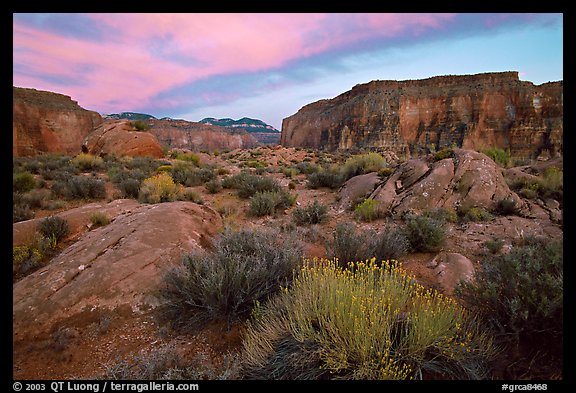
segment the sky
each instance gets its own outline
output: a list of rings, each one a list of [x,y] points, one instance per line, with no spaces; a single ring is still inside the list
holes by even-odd
[[[13,85],[69,95],[84,108],[105,114],[131,111],[150,114],[158,118],[167,117],[196,121],[206,117],[238,119],[244,117],[259,119],[281,130],[282,119],[295,114],[302,106],[321,99],[333,98],[357,85],[375,80],[400,80],[421,79],[441,75],[457,75],[518,70],[520,79],[538,84],[563,79],[563,14],[534,13],[507,14],[453,13],[326,13],[264,13],[132,14],[110,13],[77,14],[13,13]]]

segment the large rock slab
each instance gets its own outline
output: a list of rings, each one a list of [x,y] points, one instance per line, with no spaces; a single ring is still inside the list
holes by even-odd
[[[130,317],[153,309],[158,303],[154,295],[161,282],[163,272],[181,261],[182,254],[209,245],[211,239],[222,225],[220,215],[208,207],[185,201],[149,205],[141,205],[130,212],[119,216],[110,224],[87,233],[52,260],[50,264],[15,283],[13,287],[13,326],[17,341],[52,331],[57,326],[73,327],[91,314],[104,309]]]
[[[377,172],[372,172],[366,174],[355,176],[348,180],[341,188],[338,195],[339,201],[339,209],[344,210],[352,209],[355,203],[364,198],[368,197],[374,190],[377,186],[382,181]]]
[[[137,131],[131,121],[123,120],[108,121],[98,127],[88,135],[84,139],[81,146],[82,152],[100,156],[105,156],[110,154],[118,157],[127,156],[147,156],[155,158],[160,158],[164,156],[162,148],[154,135],[148,132]]]
[[[475,272],[473,263],[466,257],[457,253],[445,252],[441,252],[429,263],[428,267],[433,268],[438,286],[447,294],[452,294],[459,282],[472,280]]]

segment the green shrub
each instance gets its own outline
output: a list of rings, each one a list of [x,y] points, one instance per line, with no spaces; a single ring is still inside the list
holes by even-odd
[[[423,213],[423,216],[431,218],[441,222],[450,223],[456,223],[458,220],[458,215],[455,209],[449,208],[445,208],[439,207],[441,208],[434,208],[427,211]]]
[[[555,199],[561,202],[563,201],[563,171],[555,167],[549,167],[544,172],[542,181],[540,183],[539,193],[542,198],[550,198]]]
[[[309,225],[322,223],[327,220],[328,216],[328,207],[320,203],[315,199],[314,202],[310,204],[305,207],[296,207],[293,211],[293,220],[296,225]]]
[[[177,200],[181,191],[181,186],[175,184],[170,175],[164,172],[146,179],[141,184],[138,200],[144,203],[156,203],[169,202]]]
[[[216,179],[212,179],[214,180],[207,181],[204,186],[205,186],[206,190],[211,194],[213,194],[217,193],[223,189],[222,185],[220,181]]]
[[[52,192],[59,196],[60,196],[70,199],[102,199],[106,197],[106,193],[105,182],[101,179],[90,176],[74,176],[65,181],[58,181],[53,184],[52,188]]]
[[[364,154],[355,155],[347,159],[342,168],[342,173],[346,181],[347,180],[355,176],[372,172],[377,172],[385,168],[387,164],[383,156],[377,153],[372,152]]]
[[[185,189],[179,196],[179,200],[189,201],[202,205],[204,204],[204,201],[199,193],[193,190],[189,189]]]
[[[435,162],[448,158],[454,158],[455,154],[453,148],[447,147],[446,147],[436,153],[433,157],[433,161]]]
[[[284,191],[267,191],[256,193],[250,200],[250,214],[257,217],[268,215],[274,215],[279,211],[284,210],[291,206],[295,203],[296,197]]]
[[[366,222],[370,222],[380,218],[384,217],[384,212],[380,208],[380,202],[376,200],[372,199],[365,199],[364,201],[356,205],[354,209],[354,213],[356,218],[362,221]]]
[[[337,189],[341,187],[344,183],[345,179],[340,173],[330,170],[320,170],[322,171],[313,172],[307,176],[307,187],[313,189],[317,189],[322,187],[326,187],[332,189]]]
[[[505,150],[495,147],[484,149],[481,152],[486,155],[490,158],[499,166],[503,168],[507,168],[510,167],[511,161],[511,155],[510,150]]]
[[[22,199],[24,203],[28,204],[32,208],[38,209],[42,208],[45,204],[50,198],[51,192],[46,189],[36,189],[26,193],[22,195]]]
[[[142,120],[136,120],[131,123],[134,128],[138,131],[145,131],[149,129],[150,129],[150,125],[144,121]]]
[[[184,153],[178,152],[174,158],[178,160],[187,161],[192,162],[195,166],[200,167],[201,165],[199,156],[193,153]]]
[[[300,173],[308,175],[319,171],[321,168],[314,164],[309,162],[305,162],[301,161],[303,162],[298,162],[295,166],[295,167],[299,172]]]
[[[186,255],[183,259],[183,265],[165,274],[163,287],[159,293],[161,304],[157,309],[161,320],[170,322],[175,328],[182,329],[200,328],[213,321],[224,321],[232,323],[248,316],[255,304],[266,301],[270,296],[279,292],[281,286],[286,286],[291,281],[293,269],[298,266],[302,248],[301,244],[291,235],[284,234],[280,236],[279,232],[274,230],[256,230],[242,229],[236,232],[227,228],[215,241],[213,248],[208,253]]]
[[[461,283],[454,292],[474,311],[482,316],[484,322],[497,338],[497,344],[507,349],[502,353],[511,358],[506,359],[511,374],[503,378],[517,378],[521,375],[546,380],[562,370],[563,338],[563,240],[525,238],[523,244],[513,247],[509,253],[487,257],[476,272],[474,282]],[[546,364],[540,368],[540,373],[544,373],[548,370],[551,374],[538,374],[539,370],[533,370],[533,363],[537,358],[546,359]]]
[[[483,379],[488,373],[487,361],[494,355],[490,338],[477,328],[475,319],[455,301],[431,289],[427,290],[418,284],[393,262],[378,264],[374,260],[351,264],[344,270],[333,261],[321,260],[306,261],[290,287],[285,289],[276,299],[256,309],[245,333],[242,348],[243,376],[248,379],[358,379],[362,380],[443,378],[458,379]]]
[[[122,198],[127,198],[138,199],[139,194],[142,181],[138,179],[132,178],[127,178],[123,180],[117,185],[122,193]]]
[[[374,257],[378,260],[398,259],[407,254],[410,249],[410,244],[405,235],[403,230],[387,225],[380,231],[368,230],[357,231],[353,223],[340,223],[335,228],[331,241],[326,242],[326,255],[331,259],[337,258],[344,267],[347,262],[365,261]]]
[[[111,221],[109,217],[105,214],[101,212],[93,212],[90,216],[90,220],[92,224],[93,228],[95,228],[108,225]]]
[[[489,221],[494,218],[485,208],[481,207],[471,207],[462,205],[458,207],[458,215],[466,222],[476,222]]]
[[[71,160],[70,163],[83,172],[92,171],[96,171],[104,169],[104,162],[101,157],[90,154],[84,153],[80,153]]]
[[[497,254],[502,248],[505,242],[501,239],[491,239],[493,240],[488,240],[483,243],[484,247],[485,246],[489,252],[493,254]]]
[[[436,252],[444,245],[446,238],[446,233],[445,224],[442,222],[428,217],[412,215],[406,218],[405,234],[413,250],[420,252]]]
[[[269,192],[280,191],[281,187],[275,179],[269,177],[251,174],[247,172],[240,172],[242,173],[227,177],[222,180],[222,186],[225,188],[230,188],[237,189],[238,196],[242,198],[249,198],[260,192]]]
[[[24,221],[34,218],[34,213],[28,204],[24,203],[14,203],[13,206],[13,223]]]
[[[58,216],[51,216],[41,220],[38,224],[37,231],[47,238],[52,239],[57,243],[66,237],[70,233],[70,228],[68,222],[64,219]]]
[[[24,193],[30,191],[36,187],[36,181],[34,177],[30,172],[25,171],[13,174],[13,192]]]

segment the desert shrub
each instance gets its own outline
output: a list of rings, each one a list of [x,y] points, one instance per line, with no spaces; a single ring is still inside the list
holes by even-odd
[[[494,238],[495,239],[485,241],[483,244],[490,253],[495,254],[499,252],[502,248],[504,246],[504,242],[502,239],[498,239]]]
[[[505,198],[503,199],[498,201],[496,206],[495,209],[495,213],[501,215],[516,215],[520,212],[517,206],[516,200],[515,200],[511,198]]]
[[[90,216],[90,220],[92,224],[93,228],[95,228],[108,225],[111,221],[109,217],[105,214],[101,212],[93,212]]]
[[[460,205],[458,208],[457,212],[463,221],[468,222],[476,222],[489,221],[495,218],[485,208],[481,207],[475,207]]]
[[[146,179],[142,183],[139,193],[138,200],[144,203],[158,203],[174,201],[178,198],[181,191],[181,186],[175,184],[170,175],[164,172]]]
[[[199,167],[201,166],[200,157],[197,155],[193,153],[177,152],[174,158],[178,160],[187,161],[192,163],[196,166]]]
[[[380,208],[380,202],[376,200],[372,199],[365,199],[364,201],[358,204],[354,208],[354,214],[356,218],[362,221],[366,222],[370,222],[380,218],[384,217],[384,212]]]
[[[438,208],[434,208],[427,211],[423,213],[423,216],[428,217],[434,219],[438,221],[449,223],[456,223],[458,220],[458,215],[455,209],[449,208],[444,208],[440,207]]]
[[[40,266],[44,257],[42,251],[34,247],[27,245],[21,245],[19,246],[13,246],[13,278],[16,277],[27,274],[32,270]]]
[[[552,198],[562,202],[563,198],[563,171],[555,167],[550,167],[545,170],[542,179],[540,183],[539,194],[542,198]]]
[[[156,170],[157,173],[162,172],[171,172],[172,168],[172,165],[160,165]]]
[[[139,194],[142,181],[138,179],[134,178],[127,178],[119,182],[118,187],[122,194],[122,198],[127,198],[138,199]]]
[[[117,361],[107,365],[102,379],[113,380],[228,380],[237,378],[239,371],[239,362],[236,356],[226,355],[221,365],[215,365],[208,355],[203,352],[198,352],[190,359],[184,359],[178,352],[176,347],[172,344],[165,344],[146,353],[142,352],[127,359]]]
[[[288,178],[292,178],[294,176],[299,174],[300,173],[298,169],[294,168],[290,168],[282,167],[281,170],[282,174]]]
[[[242,347],[243,374],[246,379],[422,379],[430,377],[456,379],[482,379],[488,374],[487,362],[493,354],[490,338],[477,327],[475,318],[455,301],[431,289],[427,290],[418,284],[393,262],[378,263],[373,259],[366,262],[352,263],[344,270],[335,261],[321,260],[307,260],[290,287],[285,289],[276,299],[257,308],[248,324]]]
[[[315,199],[314,202],[304,207],[296,207],[293,211],[293,220],[296,225],[309,225],[322,223],[327,220],[328,216],[328,207],[320,203]]]
[[[295,167],[299,172],[300,173],[308,175],[317,172],[321,170],[321,168],[314,164],[309,162],[305,162],[301,161],[303,162],[298,162],[295,166]]]
[[[507,349],[504,353],[511,356],[509,375],[504,378],[517,377],[529,371],[536,356],[544,356],[548,365],[554,364],[553,373],[561,370],[563,347],[563,240],[526,238],[522,245],[514,246],[509,253],[489,256],[481,263],[481,268],[476,273],[474,282],[460,283],[455,292],[473,311],[478,312],[497,339],[497,343]],[[547,379],[552,375],[535,375],[534,377]]]
[[[295,203],[296,197],[283,190],[281,191],[268,191],[256,193],[250,200],[250,214],[259,217],[267,215],[274,215],[279,211],[284,210],[291,206]]]
[[[347,180],[355,176],[371,172],[377,172],[386,167],[386,161],[380,154],[373,152],[363,154],[355,155],[347,159],[342,168],[342,173],[346,181]]]
[[[378,176],[381,178],[386,178],[393,174],[395,171],[395,169],[394,168],[386,167],[381,169],[378,172]]]
[[[36,181],[34,177],[30,172],[25,171],[13,174],[13,192],[24,193],[30,191],[36,187]]]
[[[46,189],[36,189],[22,195],[22,200],[23,198],[24,203],[28,204],[31,208],[35,208],[37,209],[42,208],[45,204],[50,198],[51,192]]]
[[[212,179],[214,180],[207,181],[204,186],[209,193],[213,194],[217,193],[223,189],[222,185],[220,181],[216,179]]]
[[[407,254],[410,249],[410,244],[402,229],[387,225],[379,232],[372,230],[367,230],[357,231],[353,223],[340,223],[336,227],[333,233],[332,240],[326,241],[327,256],[332,259],[336,258],[344,265],[349,262],[362,261],[375,257],[378,260],[398,259]]]
[[[34,218],[35,213],[33,211],[27,203],[13,203],[13,223],[24,221]]]
[[[45,237],[54,239],[56,243],[60,242],[63,239],[69,234],[70,228],[68,222],[64,219],[58,216],[51,216],[41,220],[38,224],[37,228],[39,233],[40,233]]]
[[[434,162],[442,160],[448,158],[454,158],[455,154],[453,148],[449,147],[445,147],[439,151],[435,154],[434,153],[433,160]]]
[[[57,181],[53,184],[51,189],[54,194],[70,199],[102,199],[106,197],[106,193],[105,182],[101,179],[89,176],[74,176],[65,181]]]
[[[242,198],[249,198],[260,192],[269,192],[280,191],[280,186],[276,180],[269,177],[251,174],[247,172],[240,172],[242,173],[227,177],[222,180],[222,186],[225,188],[230,188],[237,189],[238,196]]]
[[[84,153],[80,153],[71,160],[70,163],[83,172],[92,171],[96,171],[104,169],[104,162],[101,157],[90,154]]]
[[[203,199],[199,193],[191,189],[184,189],[179,195],[178,200],[190,201],[201,205],[205,204]]]
[[[439,250],[444,245],[446,238],[446,231],[444,223],[435,219],[425,216],[411,215],[406,217],[405,234],[413,250],[421,252],[434,252]]]
[[[508,168],[511,163],[511,154],[509,150],[504,150],[500,148],[494,147],[490,147],[492,148],[487,148],[482,150],[481,152],[486,155],[490,158],[499,166],[503,168]]]
[[[191,162],[177,162],[172,167],[170,173],[175,182],[190,187],[201,185],[216,178],[216,172],[211,168],[195,168]]]
[[[256,303],[265,301],[272,295],[279,292],[281,286],[285,286],[291,281],[293,268],[297,267],[302,250],[301,244],[290,234],[281,235],[275,230],[256,230],[242,229],[235,232],[227,228],[215,241],[213,249],[205,253],[193,253],[183,257],[182,265],[165,274],[163,287],[159,293],[161,304],[158,309],[160,320],[169,321],[177,329],[192,329],[204,326],[211,321],[224,321],[231,323],[247,317]]]
[[[339,172],[332,170],[320,170],[312,173],[307,176],[307,187],[313,189],[317,189],[322,187],[326,187],[332,189],[336,189],[342,186],[345,180],[345,179]]]
[[[244,166],[251,168],[266,168],[268,165],[264,162],[257,160],[249,160],[244,163]]]
[[[142,120],[136,120],[131,123],[134,128],[138,131],[145,131],[149,129],[150,127],[150,125],[144,121]]]

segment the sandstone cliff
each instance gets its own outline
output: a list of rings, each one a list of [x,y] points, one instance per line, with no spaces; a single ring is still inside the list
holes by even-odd
[[[155,136],[161,144],[169,148],[182,148],[194,151],[207,150],[207,151],[240,149],[257,147],[259,145],[258,141],[250,134],[243,130],[231,130],[223,127],[195,122],[171,119],[161,120],[150,119],[147,122],[150,126],[149,132]]]
[[[74,155],[80,152],[82,140],[95,127],[102,123],[102,118],[98,113],[86,110],[82,108],[68,96],[50,92],[24,88],[13,87],[13,156],[30,156],[45,153],[61,153],[69,155]]]
[[[332,150],[356,147],[377,147],[403,154],[423,152],[433,144],[437,148],[455,144],[459,147],[476,150],[492,146],[509,149],[514,157],[533,157],[546,148],[553,154],[561,154],[563,150],[563,81],[552,82],[539,85],[519,80],[517,71],[459,76],[443,76],[420,80],[398,81],[375,81],[355,86],[349,91],[329,100],[323,100],[304,106],[295,114],[283,120],[281,145],[288,147],[299,146]]]

